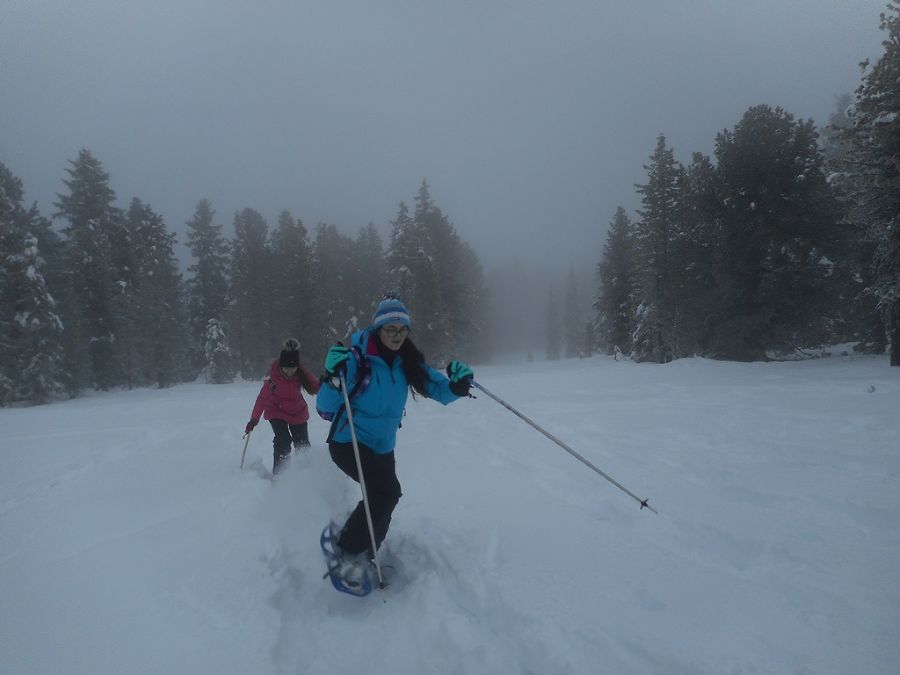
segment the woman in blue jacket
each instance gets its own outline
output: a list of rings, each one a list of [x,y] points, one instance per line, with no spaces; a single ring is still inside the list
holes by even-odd
[[[394,449],[409,390],[446,405],[468,395],[474,372],[464,363],[455,360],[447,366],[448,377],[427,365],[422,354],[408,336],[411,323],[407,309],[398,299],[389,297],[380,302],[374,314],[371,327],[353,334],[351,348],[340,345],[332,346],[325,357],[326,379],[317,396],[317,410],[322,417],[333,421],[327,444],[333,461],[344,473],[358,482],[359,478],[338,373],[345,376],[373,524],[376,548],[380,546],[387,533],[392,513],[402,494],[395,470]],[[360,501],[345,523],[336,542],[341,552],[352,556],[367,551],[372,554],[364,503]]]

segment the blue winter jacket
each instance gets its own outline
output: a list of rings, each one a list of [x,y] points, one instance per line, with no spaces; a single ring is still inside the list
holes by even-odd
[[[353,420],[358,441],[380,454],[391,453],[395,448],[397,431],[400,426],[408,396],[409,386],[402,368],[402,357],[398,354],[390,368],[378,352],[374,331],[370,328],[353,334],[351,345],[360,349],[368,367],[369,382],[361,385],[351,401]],[[352,441],[341,391],[330,383],[325,383],[320,388],[316,401],[317,412],[325,419],[333,421],[331,440],[340,444]],[[460,398],[450,390],[448,377],[427,365],[427,396],[445,405]],[[360,375],[365,376],[361,361],[352,357],[347,361],[346,380],[348,391],[353,393]]]

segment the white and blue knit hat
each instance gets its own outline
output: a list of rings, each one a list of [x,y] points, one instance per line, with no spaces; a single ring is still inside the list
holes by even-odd
[[[401,324],[410,328],[411,322],[409,312],[400,300],[395,298],[386,298],[380,302],[375,311],[372,321],[372,326],[376,330],[389,323]]]

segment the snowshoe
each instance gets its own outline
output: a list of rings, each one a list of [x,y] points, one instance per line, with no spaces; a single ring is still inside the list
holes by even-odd
[[[339,530],[332,521],[322,532],[320,539],[320,545],[326,562],[327,570],[323,578],[329,577],[336,590],[359,597],[367,595],[372,591],[373,587],[370,564],[365,560],[365,555],[352,555],[341,550],[337,543],[339,536]]]

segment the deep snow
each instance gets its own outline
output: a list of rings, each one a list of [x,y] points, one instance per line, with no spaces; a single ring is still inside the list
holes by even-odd
[[[880,357],[837,357],[807,362],[735,364],[688,358],[663,366],[596,358],[552,363],[518,363],[476,368],[479,381],[661,511],[654,516],[485,395],[444,407],[429,401],[412,401],[398,439],[398,472],[404,491],[382,557],[398,569],[388,591],[359,599],[336,593],[323,576],[317,534],[331,517],[342,519],[358,498],[358,487],[332,466],[323,442],[328,426],[316,417],[311,421],[312,445],[273,483],[263,478],[271,463],[271,431],[262,423],[252,436],[244,471],[239,470],[242,431],[258,388],[258,382],[105,393],[41,407],[0,411],[0,673],[789,673],[898,673],[900,659],[900,371]]]

